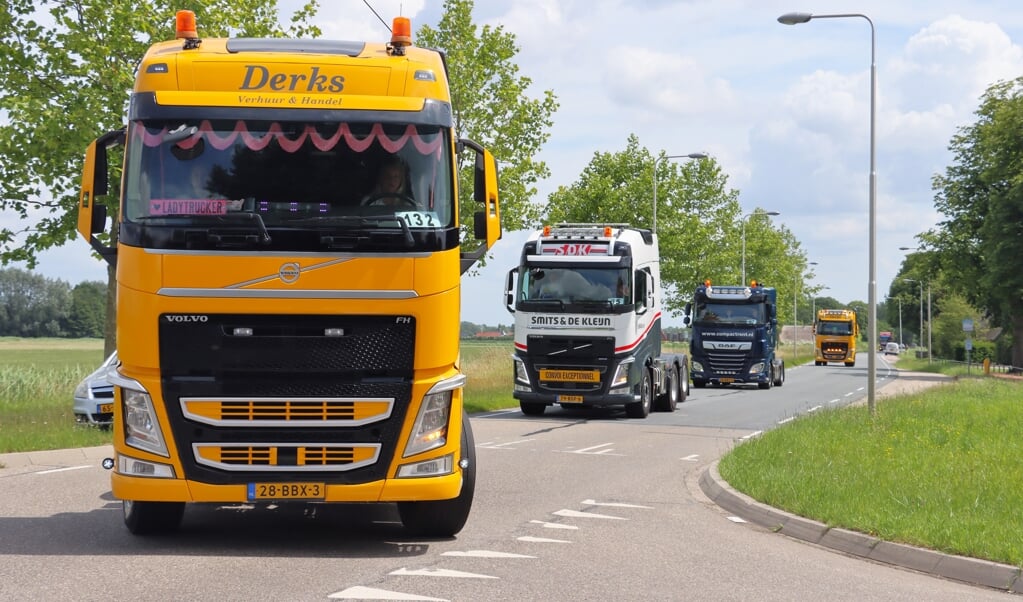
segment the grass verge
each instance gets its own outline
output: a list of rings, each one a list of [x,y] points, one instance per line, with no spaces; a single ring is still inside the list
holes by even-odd
[[[964,379],[914,395],[891,398],[876,406],[873,418],[864,405],[810,414],[736,447],[721,459],[718,472],[736,489],[764,503],[833,526],[859,531],[886,540],[1023,567],[1023,512],[1023,471],[1019,470],[1019,434],[1023,429],[1023,406],[1019,403],[1022,383],[994,378]]]

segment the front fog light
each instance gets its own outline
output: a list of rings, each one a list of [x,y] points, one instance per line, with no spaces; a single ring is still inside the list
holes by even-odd
[[[442,457],[406,465],[399,467],[397,475],[400,478],[430,477],[437,476],[441,476],[449,474],[453,471],[453,453]]]
[[[168,465],[146,461],[121,454],[117,456],[118,464],[117,472],[124,475],[133,476],[163,478],[175,478],[174,468]]]

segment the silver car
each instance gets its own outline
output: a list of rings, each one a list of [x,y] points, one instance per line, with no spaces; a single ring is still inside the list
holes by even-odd
[[[74,402],[73,411],[77,423],[109,427],[112,421],[113,413],[113,387],[106,379],[107,370],[118,363],[117,352],[115,351],[92,373],[83,379],[74,392]]]

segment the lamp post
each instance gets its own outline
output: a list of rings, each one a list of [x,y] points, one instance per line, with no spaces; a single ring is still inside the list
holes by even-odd
[[[678,155],[662,156],[655,158],[653,173],[653,203],[652,226],[652,232],[656,233],[657,201],[657,168],[659,163],[664,160],[679,158],[700,159],[708,158],[708,154],[704,152],[695,152],[682,155]]]
[[[746,256],[746,239],[745,230],[747,219],[751,217],[760,215],[767,216],[776,216],[780,215],[780,212],[774,211],[766,211],[758,209],[743,216],[741,222],[741,240],[742,244],[741,265],[741,280],[740,284],[743,286],[747,286],[746,275],[746,264],[745,260]]]
[[[931,298],[931,285],[929,280],[927,283],[927,330],[928,334],[927,341],[927,351],[928,361],[930,364],[932,357],[932,339],[931,335],[932,331]],[[923,288],[924,282],[919,280],[914,280],[920,284],[920,346],[923,347]],[[920,251],[915,247],[899,247],[900,250],[907,251]],[[911,281],[915,281],[905,277],[904,280]]]
[[[827,18],[863,18],[870,25],[871,39],[870,87],[870,135],[869,210],[869,244],[868,321],[868,343],[873,352],[868,355],[868,369],[867,400],[870,415],[875,415],[877,327],[876,278],[876,180],[875,157],[876,71],[876,39],[874,25],[870,18],[863,14],[857,13],[827,14],[795,13],[787,13],[777,18],[780,23],[790,25],[805,23],[812,19]]]

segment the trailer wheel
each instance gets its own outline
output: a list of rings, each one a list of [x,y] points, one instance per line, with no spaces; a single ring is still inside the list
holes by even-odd
[[[129,531],[135,535],[168,534],[177,530],[182,519],[185,507],[185,502],[160,502],[124,500],[122,504],[124,522]]]
[[[546,403],[541,403],[520,401],[520,408],[523,414],[534,416],[542,415],[545,411],[546,407]]]
[[[467,460],[468,464],[462,471],[462,487],[458,496],[449,500],[410,502],[398,502],[399,515],[407,533],[418,536],[433,537],[452,537],[464,527],[470,511],[474,495],[476,476],[476,458],[474,438],[468,418],[463,416],[460,460]]]
[[[688,363],[687,361],[683,361],[679,368],[679,377],[678,381],[679,395],[678,402],[681,403],[685,402],[690,393],[690,381]]]
[[[640,401],[625,405],[626,415],[630,418],[645,418],[649,415],[653,401],[652,381],[649,370],[644,367],[640,388]]]

